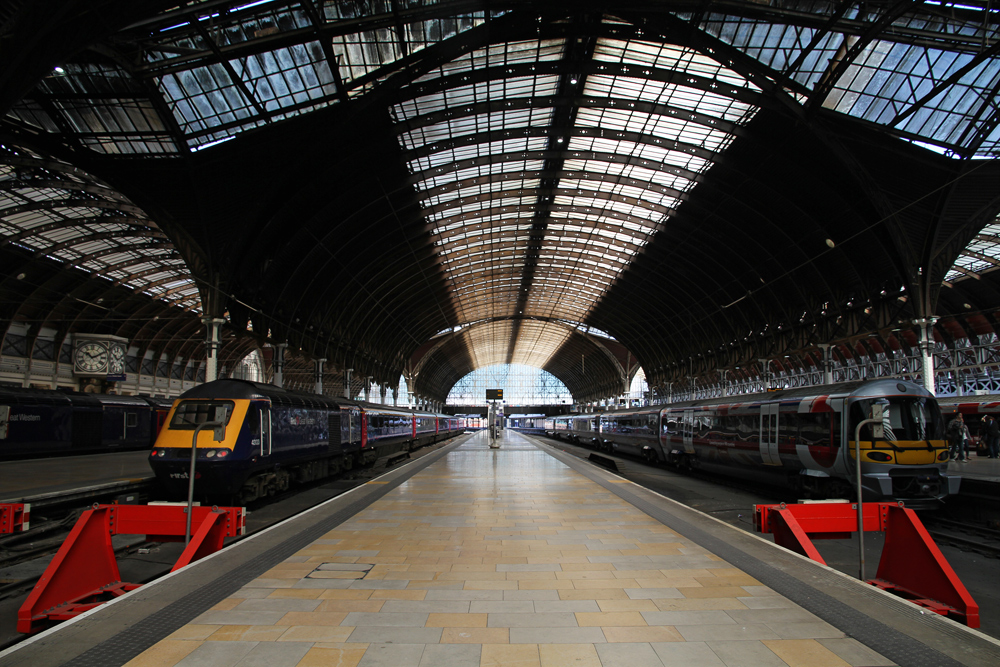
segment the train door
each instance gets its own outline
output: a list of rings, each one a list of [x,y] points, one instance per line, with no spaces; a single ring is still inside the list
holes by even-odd
[[[759,443],[761,458],[764,465],[781,466],[778,448],[779,420],[778,411],[779,405],[775,403],[762,405],[760,412],[760,432]]]
[[[685,451],[689,453],[694,453],[693,441],[694,421],[694,414],[692,410],[684,410],[683,415],[681,429],[681,433]]]
[[[272,449],[271,409],[263,406],[260,410],[261,438],[261,456],[270,456]]]

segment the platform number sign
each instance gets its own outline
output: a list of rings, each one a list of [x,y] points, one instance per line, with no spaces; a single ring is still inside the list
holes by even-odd
[[[503,400],[503,389],[486,389],[486,401],[497,400]]]

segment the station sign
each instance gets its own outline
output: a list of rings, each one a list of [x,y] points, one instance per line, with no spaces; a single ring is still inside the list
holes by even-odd
[[[486,389],[486,401],[495,400],[503,400],[503,389]]]

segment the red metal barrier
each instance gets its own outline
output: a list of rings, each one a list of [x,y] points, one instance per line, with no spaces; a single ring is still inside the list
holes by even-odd
[[[161,542],[183,541],[186,527],[186,506],[168,505],[98,505],[83,514],[19,611],[17,629],[21,634],[38,631],[42,622],[66,620],[140,586],[122,582],[110,538],[118,534],[144,534],[148,541]],[[193,533],[191,541],[174,566],[173,571],[220,549],[225,538],[245,534],[245,510],[241,508],[220,508],[194,507],[192,518]]]
[[[30,504],[19,503],[7,504],[0,504],[0,535],[27,531],[30,526]]]
[[[885,532],[885,543],[875,579],[866,582],[911,601],[938,614],[948,616],[973,628],[979,628],[979,609],[914,512],[897,503],[864,503],[862,507],[864,530]],[[812,539],[832,539],[849,537],[857,528],[856,504],[848,503],[817,503],[807,504],[755,505],[754,526],[760,532],[774,534],[775,543],[821,563],[825,562],[812,543]]]

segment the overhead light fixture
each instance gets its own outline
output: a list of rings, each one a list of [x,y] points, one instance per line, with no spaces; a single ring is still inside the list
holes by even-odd
[[[826,245],[831,249],[835,247],[835,243],[832,239],[828,238],[825,241]]]

